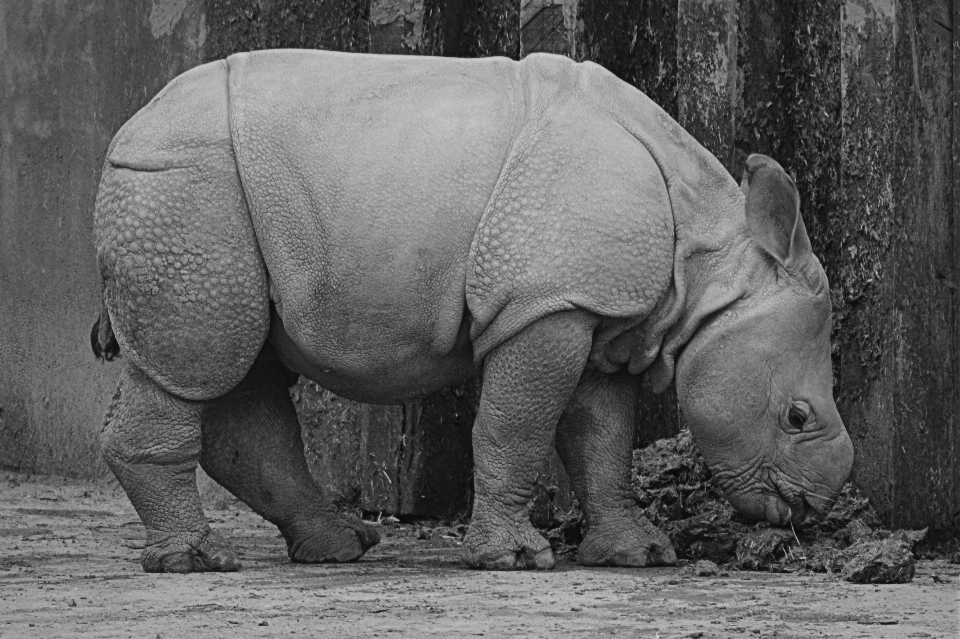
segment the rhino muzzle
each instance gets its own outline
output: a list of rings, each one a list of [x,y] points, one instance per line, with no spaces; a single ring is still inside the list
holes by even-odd
[[[769,467],[766,471],[766,482],[770,488],[764,499],[764,513],[767,521],[775,525],[786,525],[790,523],[797,525],[822,517],[831,509],[840,491],[836,491],[830,496],[818,495],[795,485],[783,479],[778,471]]]

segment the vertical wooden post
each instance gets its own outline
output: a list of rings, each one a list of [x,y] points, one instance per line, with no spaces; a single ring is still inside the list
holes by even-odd
[[[584,0],[576,10],[577,29],[575,35],[576,59],[593,61],[639,89],[676,119],[677,113],[677,26],[679,2],[673,1],[600,0]]]
[[[370,0],[370,53],[405,54],[418,52],[422,44],[424,29],[424,0]]]
[[[844,299],[852,301],[846,321],[855,328],[841,343],[841,411],[856,448],[854,480],[869,495],[877,511],[888,516],[892,511],[894,488],[892,457],[894,426],[892,399],[893,381],[888,373],[894,365],[895,345],[890,338],[891,323],[895,324],[889,303],[893,292],[888,271],[894,216],[893,184],[896,118],[892,96],[894,92],[894,34],[895,6],[892,0],[847,0],[843,6],[841,44],[842,140],[842,208],[852,223],[846,226],[843,242],[847,271],[841,283]]]
[[[953,171],[955,108],[951,91],[954,40],[950,0],[847,0],[844,5],[842,44],[842,166],[843,216],[847,221],[843,249],[846,255],[843,297],[857,301],[848,309],[855,332],[841,346],[841,385],[844,413],[858,453],[854,468],[855,480],[870,497],[885,523],[894,527],[929,526],[948,529],[957,527],[956,437],[958,344],[956,330],[957,299],[956,188],[950,177]]]
[[[441,4],[441,15],[446,9],[447,19],[442,18],[442,31],[446,42],[443,48],[444,55],[457,55],[463,57],[505,56],[514,59],[520,59],[520,0],[438,0]]]
[[[575,47],[575,35],[577,27],[577,13],[581,0],[520,0],[520,41],[521,57],[537,52],[545,52],[574,57]]]
[[[733,162],[737,85],[737,0],[679,0],[677,35],[677,82],[678,122],[730,170]]]
[[[949,528],[960,524],[960,512],[948,507],[958,502],[958,488],[953,475],[958,461],[951,426],[957,415],[955,363],[959,351],[952,325],[957,309],[956,266],[960,256],[956,251],[955,232],[956,204],[952,197],[952,79],[950,71],[953,54],[951,0],[898,0],[895,6],[894,81],[896,101],[896,172],[892,181],[897,220],[896,241],[892,247],[893,369],[889,372],[893,380],[894,435],[893,446],[894,493],[890,521],[893,526]]]
[[[953,0],[951,10],[952,52],[951,66],[952,70],[952,180],[953,184],[952,207],[953,214],[952,225],[952,252],[954,256],[951,293],[953,297],[953,340],[954,344],[952,381],[954,409],[950,417],[950,447],[952,451],[952,484],[954,488],[954,497],[952,503],[948,502],[947,507],[953,515],[952,527],[955,532],[960,530],[960,524],[957,520],[957,514],[960,514],[960,257],[960,216],[960,0]]]
[[[776,159],[787,171],[791,170],[782,154],[780,140],[794,132],[785,130],[784,106],[781,102],[778,87],[784,75],[785,38],[790,36],[790,22],[782,3],[775,0],[740,0],[739,5],[737,70],[740,80],[736,118],[735,156],[730,170],[735,179],[740,179],[747,155],[754,152],[765,153]],[[805,203],[801,194],[801,209],[805,213]]]

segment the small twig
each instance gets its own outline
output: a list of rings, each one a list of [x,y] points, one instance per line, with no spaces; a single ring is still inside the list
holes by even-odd
[[[792,517],[792,510],[788,504],[789,519],[791,530],[800,550],[803,550],[803,547],[799,539],[793,524]],[[806,561],[807,559],[804,553],[800,555],[801,560]]]

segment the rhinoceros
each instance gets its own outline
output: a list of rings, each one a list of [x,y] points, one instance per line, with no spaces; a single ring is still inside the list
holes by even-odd
[[[527,510],[540,463],[555,444],[589,525],[577,557],[582,564],[635,567],[676,563],[670,539],[645,518],[631,493],[631,448],[642,375],[659,391],[675,379],[681,408],[703,455],[732,505],[744,515],[782,525],[828,510],[851,470],[853,450],[832,396],[829,285],[804,228],[795,183],[773,159],[751,155],[740,187],[716,159],[645,95],[597,65],[539,53],[518,62],[500,58],[472,60],[282,50],[235,55],[181,74],[120,129],[108,150],[96,203],[95,234],[103,305],[91,337],[95,353],[108,360],[122,352],[125,364],[102,430],[103,455],[147,527],[142,563],[146,571],[237,570],[239,557],[205,520],[194,479],[197,465],[282,532],[293,562],[355,561],[380,540],[375,528],[334,509],[310,476],[288,387],[298,373],[349,399],[378,403],[398,402],[482,375],[481,398],[473,431],[475,500],[461,558],[468,566],[491,569],[548,569],[555,561],[548,542],[531,525]]]

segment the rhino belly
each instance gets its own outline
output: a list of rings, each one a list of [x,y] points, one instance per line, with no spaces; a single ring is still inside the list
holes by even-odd
[[[321,350],[299,343],[287,330],[275,308],[271,314],[271,326],[268,340],[286,366],[339,395],[355,401],[371,403],[392,404],[463,382],[475,374],[471,347],[468,335],[469,328],[465,322],[452,349],[445,353],[433,353],[421,343],[406,341],[396,334],[383,334],[382,327],[367,325],[362,316],[348,318],[359,330],[353,332],[353,339],[332,335]]]

